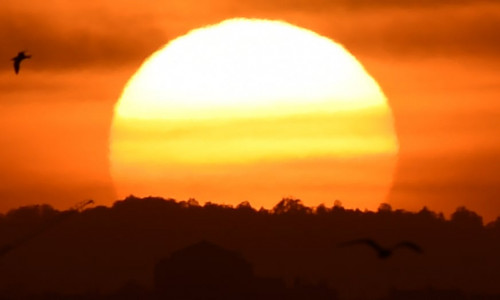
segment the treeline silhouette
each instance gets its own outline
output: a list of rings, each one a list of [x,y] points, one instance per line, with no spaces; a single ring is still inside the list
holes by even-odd
[[[418,212],[394,210],[387,204],[382,204],[377,212],[344,209],[338,200],[332,207],[307,208],[297,199],[283,199],[272,210],[254,209],[246,201],[235,207],[210,203],[201,206],[196,200],[180,201],[152,197],[140,198],[131,196],[108,207],[100,206],[82,211],[58,211],[45,204],[18,208],[0,216],[0,296],[6,299],[288,299],[500,299],[500,220],[484,225],[480,216],[464,207],[457,208],[450,219],[424,208]],[[383,261],[368,247],[338,247],[343,243],[367,237],[389,246],[404,240],[413,241],[425,250],[422,254],[399,250]]]

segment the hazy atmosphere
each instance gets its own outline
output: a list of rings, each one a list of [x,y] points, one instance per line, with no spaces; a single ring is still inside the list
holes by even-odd
[[[499,194],[498,124],[499,64],[498,54],[500,43],[496,30],[499,26],[500,7],[495,1],[407,1],[400,3],[393,1],[298,1],[196,1],[149,1],[145,3],[132,1],[102,1],[98,3],[54,1],[20,3],[8,0],[1,3],[0,55],[5,58],[0,66],[0,119],[1,135],[0,166],[3,177],[0,185],[1,207],[4,211],[22,205],[46,202],[64,209],[83,199],[92,198],[104,204],[110,204],[116,199],[109,171],[109,130],[113,115],[113,108],[129,78],[149,55],[171,40],[193,29],[234,17],[256,17],[282,20],[314,31],[343,44],[378,82],[385,93],[393,112],[400,149],[393,187],[388,200],[394,207],[417,210],[424,206],[450,214],[457,206],[464,205],[492,221],[500,213]],[[19,76],[14,76],[9,58],[22,49],[32,55]]]
[[[378,1],[358,0],[181,0],[25,1],[1,0],[0,13],[0,299],[181,299],[438,299],[498,299],[500,204],[500,3],[495,0],[382,0]]]

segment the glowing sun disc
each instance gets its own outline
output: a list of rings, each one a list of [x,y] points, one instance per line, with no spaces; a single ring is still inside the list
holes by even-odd
[[[392,182],[392,175],[398,148],[393,126],[392,115],[386,99],[378,85],[357,60],[340,45],[311,31],[278,21],[243,19],[233,19],[211,26],[195,30],[172,41],[149,57],[127,84],[116,106],[111,134],[110,151],[111,170],[119,197],[134,195],[157,195],[182,199],[193,197],[202,201],[236,204],[248,199],[255,206],[271,207],[284,196],[292,195],[313,206],[340,198],[348,206],[373,209],[383,200]]]

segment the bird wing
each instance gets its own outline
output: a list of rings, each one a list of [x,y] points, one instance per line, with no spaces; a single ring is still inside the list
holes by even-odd
[[[340,247],[350,246],[354,245],[363,244],[367,245],[373,248],[378,252],[379,252],[384,249],[378,244],[378,243],[371,239],[365,238],[361,239],[358,239],[350,241],[345,242],[338,245]]]
[[[423,252],[422,248],[418,245],[412,242],[406,241],[402,241],[394,246],[393,249],[400,248],[408,248],[418,253],[423,253]]]
[[[14,60],[14,65],[13,63],[15,72],[17,75],[19,72],[20,66],[20,62],[22,62],[18,59]]]

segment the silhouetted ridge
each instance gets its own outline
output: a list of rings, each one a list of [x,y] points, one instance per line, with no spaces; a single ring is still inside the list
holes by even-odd
[[[39,236],[70,217],[76,215],[87,206],[95,202],[92,200],[85,200],[75,205],[69,210],[62,212],[58,212],[48,205],[38,205],[25,207],[8,212],[8,217],[20,218],[22,219],[29,216],[33,219],[30,221],[39,220],[37,226],[33,226],[32,230],[28,231],[22,236],[18,237],[13,241],[0,247],[0,259],[15,249],[22,246],[31,240]],[[27,214],[24,217],[23,214]]]
[[[449,219],[426,208],[418,212],[410,212],[383,205],[375,212],[344,208],[339,201],[314,208],[305,207],[298,199],[285,198],[272,209],[255,209],[247,202],[234,207],[212,203],[200,204],[196,200],[178,201],[156,197],[140,198],[131,196],[108,207],[100,206],[83,210],[58,211],[47,205],[24,207],[0,215],[0,254],[8,253],[0,257],[0,296],[9,295],[8,299],[37,299],[32,295],[72,295],[85,295],[86,290],[113,297],[47,297],[46,299],[127,299],[163,299],[158,294],[178,295],[186,290],[202,290],[211,292],[214,298],[253,299],[332,299],[324,296],[337,291],[340,298],[381,299],[391,290],[421,291],[431,286],[438,290],[458,288],[466,295],[500,295],[500,256],[500,219],[483,226],[481,217],[465,208],[459,208]],[[354,241],[359,237],[368,237],[385,247],[395,241],[406,241],[398,246],[394,256],[380,264],[370,245],[338,248],[343,241]],[[418,255],[418,249],[425,249],[425,255]],[[213,285],[207,279],[219,278]],[[191,299],[200,299],[195,292]],[[221,286],[220,281],[232,283]],[[225,286],[238,286],[232,290]]]

